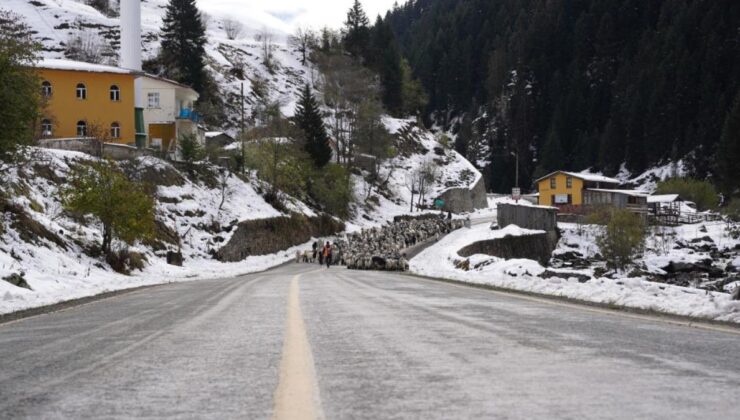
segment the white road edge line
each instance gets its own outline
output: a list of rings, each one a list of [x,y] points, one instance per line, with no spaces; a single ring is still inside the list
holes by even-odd
[[[305,326],[300,305],[300,274],[293,277],[290,286],[287,305],[286,325],[282,357],[280,365],[280,375],[279,382],[274,394],[273,420],[281,420],[324,419],[324,415],[319,394],[319,388],[312,353]]]

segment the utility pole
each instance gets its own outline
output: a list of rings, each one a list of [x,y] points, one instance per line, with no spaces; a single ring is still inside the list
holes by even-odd
[[[519,189],[519,162],[518,153],[516,152],[511,152],[511,155],[515,157],[516,161],[515,166],[515,187]]]
[[[245,119],[244,88],[244,82],[241,82],[241,98],[240,96],[241,104],[241,135],[242,139],[241,140],[243,141],[244,134],[245,128]]]

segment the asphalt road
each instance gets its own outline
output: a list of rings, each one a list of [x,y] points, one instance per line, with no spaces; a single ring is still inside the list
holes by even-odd
[[[740,334],[673,324],[661,320],[389,274],[293,265],[262,274],[232,279],[177,284],[138,291],[59,312],[0,325],[0,419],[168,418],[261,419],[303,418],[351,419],[576,418],[727,419],[740,417],[737,401],[740,384]]]

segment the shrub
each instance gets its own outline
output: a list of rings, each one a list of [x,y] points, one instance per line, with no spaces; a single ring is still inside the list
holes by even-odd
[[[659,183],[655,194],[678,194],[684,199],[694,202],[699,210],[705,210],[716,209],[719,203],[718,193],[715,187],[707,181],[703,181],[690,178],[673,178]]]
[[[346,169],[341,165],[330,163],[316,173],[313,177],[310,192],[312,197],[323,210],[331,214],[341,218],[345,218],[349,216],[350,204],[353,200],[353,194],[354,188]]]
[[[735,222],[740,222],[740,197],[734,197],[726,207],[722,208],[721,212],[731,220]]]
[[[154,206],[154,199],[146,190],[143,184],[129,181],[121,171],[116,168],[112,161],[101,161],[86,165],[80,165],[73,168],[69,185],[62,192],[64,206],[66,210],[77,213],[92,215],[101,222],[103,239],[101,246],[103,252],[109,255],[114,237],[130,245],[139,240],[149,238],[153,235],[155,225]]]
[[[607,267],[614,269],[623,270],[631,264],[634,258],[643,251],[646,237],[646,225],[644,220],[640,216],[626,210],[619,209],[612,212],[610,219],[604,230],[597,238],[597,243],[607,263]]]

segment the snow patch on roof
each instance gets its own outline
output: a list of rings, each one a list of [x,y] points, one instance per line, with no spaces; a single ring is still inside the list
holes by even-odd
[[[680,201],[680,196],[677,194],[667,194],[665,195],[653,195],[648,197],[648,203],[670,203],[678,201]]]
[[[135,75],[141,74],[142,73],[134,70],[99,64],[94,64],[70,60],[60,59],[42,59],[34,67],[41,69],[87,72],[102,73],[128,74]]]

